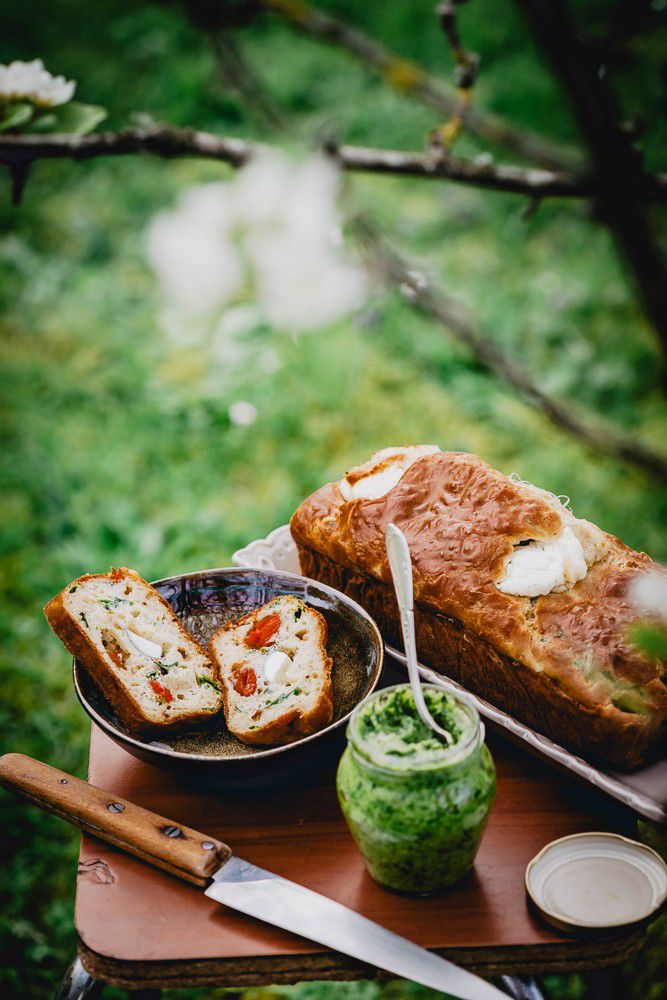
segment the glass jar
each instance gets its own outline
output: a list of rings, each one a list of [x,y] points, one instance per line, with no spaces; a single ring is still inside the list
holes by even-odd
[[[495,792],[495,766],[484,741],[484,727],[475,708],[463,699],[435,685],[423,685],[427,705],[438,723],[453,734],[453,745],[445,746],[419,718],[408,684],[382,689],[360,704],[352,715],[347,730],[348,745],[340,761],[336,779],[340,805],[370,874],[380,885],[402,892],[426,896],[456,882],[471,868],[483,834]]]

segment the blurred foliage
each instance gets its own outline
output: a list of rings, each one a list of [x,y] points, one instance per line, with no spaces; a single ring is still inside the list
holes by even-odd
[[[189,184],[227,176],[227,168],[211,163],[135,157],[85,163],[39,163],[33,168],[22,207],[11,208],[7,182],[0,191],[0,284],[1,320],[0,501],[0,729],[2,749],[22,750],[83,776],[89,728],[71,690],[68,656],[49,632],[40,607],[73,576],[119,563],[135,567],[148,578],[228,563],[233,549],[286,521],[301,498],[379,446],[418,440],[477,452],[498,466],[572,498],[574,509],[658,558],[667,559],[667,494],[648,479],[620,464],[594,456],[554,430],[476,366],[462,349],[393,294],[379,292],[355,321],[296,341],[278,332],[252,327],[233,335],[234,318],[205,345],[188,343],[187,330],[168,337],[160,326],[160,302],[142,253],[147,220]],[[667,420],[657,388],[658,360],[654,342],[609,239],[584,205],[552,202],[524,221],[522,200],[439,183],[366,177],[348,180],[349,191],[471,310],[491,336],[526,362],[546,388],[664,448]],[[76,97],[108,107],[110,128],[126,126],[137,112],[172,123],[271,139],[252,111],[220,84],[210,46],[175,5],[123,4],[118,0],[30,0],[3,9],[0,61],[41,56],[49,69],[80,81]],[[395,93],[353,61],[264,17],[239,36],[244,51],[292,125],[289,142],[295,145],[326,129],[351,142],[421,148],[433,115]],[[46,997],[74,950],[72,907],[78,836],[64,824],[3,796],[0,938],[0,992],[3,997]],[[499,0],[493,17],[476,0],[459,13],[466,44],[483,55],[475,101],[569,143],[577,140],[567,108],[537,57],[511,0]],[[448,75],[452,66],[428,0],[391,4],[338,0],[327,5],[377,34],[396,50]],[[651,124],[646,156],[654,162],[664,134],[659,77],[664,37],[657,31],[631,40],[615,64],[628,113],[639,109]],[[246,1000],[274,998],[396,1000],[426,993],[408,984],[308,984],[291,990],[253,990]],[[657,1000],[664,988],[664,925],[655,925],[647,948],[622,971],[629,997]],[[260,417],[250,428],[231,427],[227,408],[236,398],[254,402]],[[605,2],[576,3],[582,26],[602,39]],[[553,998],[581,998],[583,984],[577,976],[548,980]],[[464,136],[460,152],[476,154],[481,147]]]
[[[657,626],[640,624],[633,627],[630,634],[631,641],[648,656],[660,660],[667,660],[667,629]]]
[[[83,135],[93,130],[106,118],[105,108],[73,101],[54,108],[40,108],[28,101],[16,102],[0,106],[0,132],[11,132],[43,133],[64,132]]]

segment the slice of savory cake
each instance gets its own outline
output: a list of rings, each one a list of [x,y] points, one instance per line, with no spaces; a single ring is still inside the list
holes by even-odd
[[[210,650],[216,664],[225,704],[225,713],[229,730],[244,743],[269,745],[289,742],[316,731],[331,722],[333,710],[331,675],[332,661],[327,654],[326,646],[328,635],[326,622],[322,615],[293,595],[277,598],[235,622],[228,623],[215,633],[210,642]]]
[[[222,695],[207,653],[182,626],[171,607],[157,591],[132,570],[121,568],[103,574],[83,576],[73,582],[47,604],[44,610],[51,627],[71,653],[81,661],[109,701],[128,730],[137,733],[158,735],[168,730],[204,723],[222,709]]]

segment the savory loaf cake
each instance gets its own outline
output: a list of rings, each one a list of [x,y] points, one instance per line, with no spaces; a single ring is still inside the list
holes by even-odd
[[[134,733],[157,735],[178,728],[189,728],[208,721],[222,709],[222,696],[208,654],[185,630],[169,605],[156,590],[132,570],[121,568],[103,574],[83,576],[74,581],[48,603],[44,610],[51,627],[71,653],[82,662],[128,729]]]
[[[333,709],[331,674],[332,661],[326,652],[327,625],[322,615],[292,595],[277,598],[238,621],[227,623],[212,636],[210,647],[223,691],[228,729],[245,743],[270,745],[290,742],[320,729],[331,721]]]
[[[423,446],[385,449],[335,483],[324,486],[301,504],[290,522],[304,574],[342,590],[361,603],[376,620],[386,640],[400,646],[400,628],[384,543],[386,525],[394,521],[405,533],[412,553],[418,650],[422,661],[559,743],[615,768],[632,769],[658,754],[665,737],[667,709],[664,663],[647,658],[632,645],[627,634],[638,615],[626,597],[629,582],[637,575],[657,567],[647,555],[635,552],[591,523],[577,518],[560,499],[534,486],[501,474],[475,455]]]

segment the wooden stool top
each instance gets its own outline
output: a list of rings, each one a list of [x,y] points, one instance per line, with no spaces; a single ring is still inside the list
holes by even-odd
[[[91,739],[89,781],[176,821],[225,840],[239,856],[333,898],[394,931],[481,972],[551,971],[594,967],[619,961],[638,947],[642,934],[635,932],[602,942],[567,938],[543,924],[528,908],[523,884],[526,863],[547,841],[572,833],[597,829],[620,829],[620,814],[606,810],[598,798],[498,738],[490,741],[498,772],[498,793],[474,870],[458,885],[431,899],[410,899],[382,889],[368,876],[339,810],[335,792],[333,763],[313,784],[290,790],[197,792],[169,774],[137,761],[93,726]],[[254,985],[310,979],[369,977],[377,970],[221,906],[196,889],[87,835],[82,839],[75,918],[83,962],[95,977],[121,986]]]

